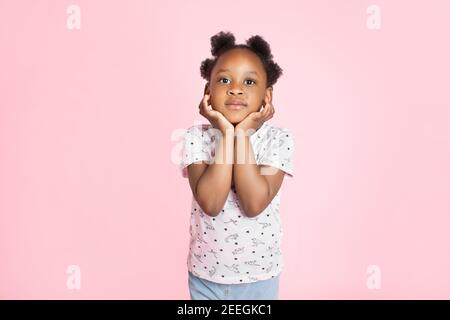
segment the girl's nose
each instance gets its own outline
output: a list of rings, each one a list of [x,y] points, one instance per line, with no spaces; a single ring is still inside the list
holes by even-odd
[[[232,88],[228,90],[228,95],[239,95],[243,94],[243,91],[239,88]]]

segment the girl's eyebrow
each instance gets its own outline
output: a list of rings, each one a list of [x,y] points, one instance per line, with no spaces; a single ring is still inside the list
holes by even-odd
[[[217,71],[217,73],[231,71],[228,69],[221,69]],[[258,75],[259,74],[255,71],[247,71],[246,74],[251,73]]]

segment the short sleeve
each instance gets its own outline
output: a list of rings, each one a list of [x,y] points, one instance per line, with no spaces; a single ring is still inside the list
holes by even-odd
[[[184,178],[188,178],[187,167],[191,164],[195,162],[205,161],[209,162],[210,158],[209,153],[209,145],[206,140],[205,132],[201,126],[192,126],[185,132],[182,145],[181,160],[179,166],[181,173]]]
[[[284,171],[288,176],[293,177],[294,175],[293,157],[294,145],[294,136],[289,129],[280,129],[270,138],[271,140],[267,145],[267,149],[263,153],[258,165],[268,165]]]

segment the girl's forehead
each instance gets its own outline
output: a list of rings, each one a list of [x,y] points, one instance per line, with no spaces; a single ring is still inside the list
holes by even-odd
[[[253,71],[260,71],[263,67],[263,66],[257,55],[245,49],[233,49],[220,56],[217,62],[215,67],[216,71],[220,70],[224,70],[228,69],[230,71],[236,70]]]

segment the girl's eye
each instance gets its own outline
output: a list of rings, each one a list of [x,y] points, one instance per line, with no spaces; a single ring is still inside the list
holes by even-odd
[[[255,81],[250,79],[247,79],[245,80],[246,84],[251,85],[256,83]],[[221,78],[220,77],[219,82],[223,83],[222,80],[230,81],[229,79],[225,78]],[[250,81],[250,83],[246,82],[249,81]]]

